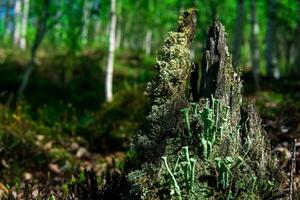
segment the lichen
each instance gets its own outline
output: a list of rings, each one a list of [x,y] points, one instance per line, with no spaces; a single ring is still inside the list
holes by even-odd
[[[146,92],[150,99],[151,108],[146,120],[144,127],[140,130],[135,138],[134,146],[140,154],[140,158],[147,157],[154,161],[160,158],[159,155],[163,155],[163,148],[165,139],[169,136],[176,125],[177,117],[176,119],[176,114],[180,108],[186,106],[187,102],[185,95],[187,81],[191,68],[189,40],[188,36],[186,32],[170,32],[164,43],[162,50],[158,55],[157,61],[156,63],[157,77],[147,85]]]

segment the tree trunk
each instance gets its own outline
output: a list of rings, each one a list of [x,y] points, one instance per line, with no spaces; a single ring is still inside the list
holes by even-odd
[[[235,67],[239,66],[240,59],[241,47],[243,37],[244,27],[244,23],[245,5],[244,0],[237,0],[237,8],[236,13],[237,11],[236,19],[236,23],[234,39],[233,44],[233,66]]]
[[[116,34],[116,43],[115,48],[118,49],[119,49],[121,44],[122,36],[121,24],[120,23],[122,22],[119,22],[120,25],[118,26]]]
[[[295,59],[293,69],[292,71],[299,76],[300,74],[300,37],[299,39],[300,31],[300,20],[298,17],[297,24],[296,36],[295,40],[296,40],[295,44],[296,43],[295,51],[296,49],[295,55]],[[299,14],[300,10],[300,1],[298,1],[297,4],[297,11]]]
[[[278,63],[276,55],[275,37],[276,33],[275,16],[276,12],[275,7],[276,9],[277,0],[269,0],[268,3],[268,21],[267,25],[266,42],[266,61],[267,73],[268,77],[278,79],[280,76],[278,68]]]
[[[82,42],[85,46],[88,42],[89,25],[90,23],[90,2],[89,0],[85,0],[84,2],[83,13],[83,20],[82,18],[83,23],[82,38]]]
[[[16,0],[14,10],[14,24],[15,22],[14,27],[14,46],[19,46],[20,42],[20,38],[21,22],[21,0]]]
[[[145,53],[146,55],[150,55],[151,53],[152,39],[152,30],[147,30],[145,41]]]
[[[28,84],[29,80],[34,68],[34,62],[36,55],[36,53],[46,33],[47,29],[49,26],[47,28],[47,23],[50,16],[49,10],[50,4],[50,0],[44,0],[43,3],[43,11],[42,15],[39,20],[37,26],[37,30],[34,41],[31,48],[31,53],[30,60],[28,64],[25,72],[23,76],[22,81],[17,93],[17,100],[19,100],[22,96]],[[54,25],[54,22],[51,24]]]
[[[29,12],[30,0],[23,0],[23,8],[21,30],[20,47],[21,49],[25,49],[27,45],[26,44],[27,27],[28,18]]]
[[[256,89],[258,92],[259,88],[259,52],[257,38],[259,31],[259,26],[257,21],[256,12],[256,0],[251,0],[250,3],[250,8],[251,26],[250,45],[250,52],[251,62],[253,73]]]
[[[99,39],[101,27],[101,20],[98,18],[100,17],[98,17],[95,23],[94,31],[93,38],[93,39],[95,42],[99,42],[100,40]]]
[[[116,12],[116,0],[111,0],[111,20],[109,36],[109,48],[108,63],[106,69],[105,88],[105,92],[106,100],[107,102],[111,102],[113,98],[113,71],[114,57],[115,45],[116,25],[117,21]]]
[[[214,22],[208,33],[207,44],[203,58],[204,69],[205,96],[207,98],[191,103],[186,96],[193,63],[190,56],[191,45],[195,32],[195,10],[187,10],[179,19],[179,31],[169,33],[162,49],[157,58],[156,68],[158,72],[156,77],[149,83],[146,92],[149,97],[150,110],[144,123],[133,137],[133,149],[136,154],[134,166],[126,176],[126,180],[122,182],[120,191],[124,191],[121,196],[125,199],[206,199],[208,194],[210,199],[227,199],[233,196],[237,199],[242,199],[246,196],[253,196],[257,199],[264,199],[264,188],[254,190],[249,187],[253,182],[249,177],[278,184],[271,193],[277,195],[280,187],[278,183],[281,178],[274,167],[275,163],[272,157],[261,126],[261,121],[252,105],[243,105],[241,90],[242,86],[239,75],[232,65],[226,42],[224,26],[219,22]],[[103,191],[109,195],[116,188],[108,184],[108,191]],[[235,166],[234,170],[229,171],[230,175],[224,173],[230,166]],[[241,192],[233,193],[230,188],[239,188]],[[274,195],[270,195],[269,199],[275,199]],[[246,184],[240,188],[241,182]],[[241,169],[238,163],[243,163]],[[208,185],[213,178],[213,183]],[[254,166],[253,163],[260,163]],[[203,193],[205,189],[208,193]]]
[[[7,0],[5,6],[5,13],[4,28],[4,36],[5,38],[9,35],[10,31],[9,22],[10,24],[10,14],[11,4],[11,0]]]
[[[31,53],[30,60],[28,64],[25,72],[22,79],[22,82],[19,88],[17,95],[17,100],[19,100],[22,96],[27,86],[31,75],[33,71],[34,66],[34,62],[38,48],[40,45],[43,39],[46,32],[46,28],[44,23],[43,23],[39,25],[34,41],[31,49]]]

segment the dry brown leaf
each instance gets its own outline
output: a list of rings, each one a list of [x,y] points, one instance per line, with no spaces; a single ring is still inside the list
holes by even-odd
[[[51,163],[49,164],[48,165],[48,166],[50,170],[51,171],[55,173],[60,174],[61,172],[61,171],[58,165],[56,164]]]
[[[26,180],[32,180],[32,174],[28,172],[24,172],[26,173],[23,173],[23,178]]]

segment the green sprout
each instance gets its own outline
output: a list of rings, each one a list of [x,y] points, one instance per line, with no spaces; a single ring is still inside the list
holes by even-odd
[[[182,194],[180,184],[187,186],[186,187],[186,191],[189,195],[189,193],[194,191],[193,184],[194,186],[195,178],[195,173],[196,159],[190,157],[189,153],[188,146],[184,146],[183,149],[182,154],[184,155],[179,155],[174,166],[173,173],[167,162],[167,157],[162,157],[163,162],[165,167],[166,167],[168,173],[171,180],[171,195],[177,194],[176,195],[179,200],[183,199],[182,198]],[[184,179],[183,179],[179,177],[183,175]],[[184,180],[184,182],[179,182],[179,180]]]
[[[189,116],[190,109],[189,108],[185,108],[181,110],[181,114],[182,113],[184,118],[184,122],[187,128],[189,138],[193,137],[192,136],[190,125],[190,121]]]
[[[251,176],[252,182],[252,184],[251,193],[254,194],[254,190],[257,179],[257,177],[255,176]]]
[[[212,152],[213,146],[216,142],[221,140],[223,136],[223,133],[228,129],[229,125],[229,107],[225,105],[221,104],[221,100],[217,99],[216,99],[212,96],[210,100],[206,98],[206,103],[199,116],[201,121],[203,122],[203,131],[200,135],[199,133],[200,148],[202,153],[202,157],[205,159],[209,158]],[[211,104],[208,103],[211,101]]]
[[[184,147],[183,148],[183,152],[185,156],[186,160],[186,162],[184,162],[184,173],[187,187],[187,191],[193,191],[193,187],[195,176],[195,168],[196,160],[194,158],[190,158],[189,153],[188,146]]]
[[[215,158],[216,165],[218,172],[218,180],[220,183],[223,189],[225,189],[229,187],[231,181],[232,175],[231,170],[234,166],[238,166],[238,167],[243,163],[243,159],[239,156],[236,158],[232,158],[234,157],[227,156],[226,158],[222,159],[218,157],[219,158]]]
[[[168,165],[167,161],[167,157],[163,156],[165,157],[162,157],[163,162],[170,176],[172,181],[173,189],[171,191],[171,196],[174,192],[172,191],[175,191],[175,193],[178,197],[179,200],[182,200],[181,191],[181,190],[178,184],[174,175]]]

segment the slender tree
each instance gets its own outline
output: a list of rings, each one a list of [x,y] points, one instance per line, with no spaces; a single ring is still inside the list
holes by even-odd
[[[115,48],[118,49],[120,48],[122,39],[122,29],[120,24],[118,23],[117,29],[116,32],[116,41]]]
[[[233,59],[234,67],[239,66],[241,49],[242,42],[244,29],[244,20],[245,8],[245,4],[244,0],[236,0],[237,4],[237,8],[236,10],[237,14],[236,16],[235,33],[233,43]]]
[[[5,5],[5,12],[4,27],[4,36],[7,37],[9,35],[10,31],[10,12],[12,0],[6,0]]]
[[[152,41],[152,30],[150,29],[148,29],[146,33],[145,44],[145,51],[146,55],[150,55],[151,51]]]
[[[144,48],[146,56],[151,54],[152,46],[153,29],[155,17],[154,2],[153,0],[148,0],[148,8],[146,13],[147,17],[146,16],[147,21],[146,32],[144,44]]]
[[[21,21],[21,0],[17,0],[15,1],[14,12],[14,46],[19,46],[20,40]]]
[[[268,0],[267,10],[268,15],[267,18],[268,22],[267,23],[266,42],[266,61],[267,75],[272,78],[279,78],[280,75],[279,72],[277,64],[278,64],[276,55],[275,42],[276,27],[275,20],[276,8],[277,0]]]
[[[28,64],[25,72],[23,76],[21,84],[18,90],[17,96],[17,100],[21,98],[28,84],[29,80],[34,68],[34,62],[36,55],[36,53],[47,31],[55,25],[60,17],[60,15],[57,15],[50,21],[52,14],[50,11],[50,4],[51,0],[42,0],[42,10],[41,8],[42,13],[40,15],[38,19],[37,25],[37,29],[33,43],[31,47],[31,51],[30,60]]]
[[[251,0],[250,3],[251,30],[250,39],[250,50],[251,64],[252,66],[254,79],[257,91],[259,88],[259,52],[257,38],[259,31],[259,26],[257,21],[256,12],[256,0]]]
[[[114,57],[115,45],[116,25],[117,21],[116,10],[116,0],[111,0],[111,20],[109,36],[109,50],[108,63],[106,69],[105,88],[106,101],[109,102],[111,102],[113,98],[113,71]]]
[[[296,49],[295,47],[296,51],[295,55],[294,70],[292,71],[295,71],[297,75],[300,75],[300,37],[299,39],[300,31],[300,20],[298,17],[297,22],[296,39]],[[297,1],[297,13],[299,13],[300,11],[300,1]]]
[[[27,30],[27,26],[29,11],[30,4],[30,0],[23,0],[23,6],[22,19],[21,28],[20,47],[21,49],[25,49],[26,47],[26,40]]]
[[[85,46],[87,44],[88,40],[89,27],[90,23],[90,18],[91,4],[90,0],[84,0],[83,12],[83,16],[82,20],[83,24],[82,35],[82,42]]]

